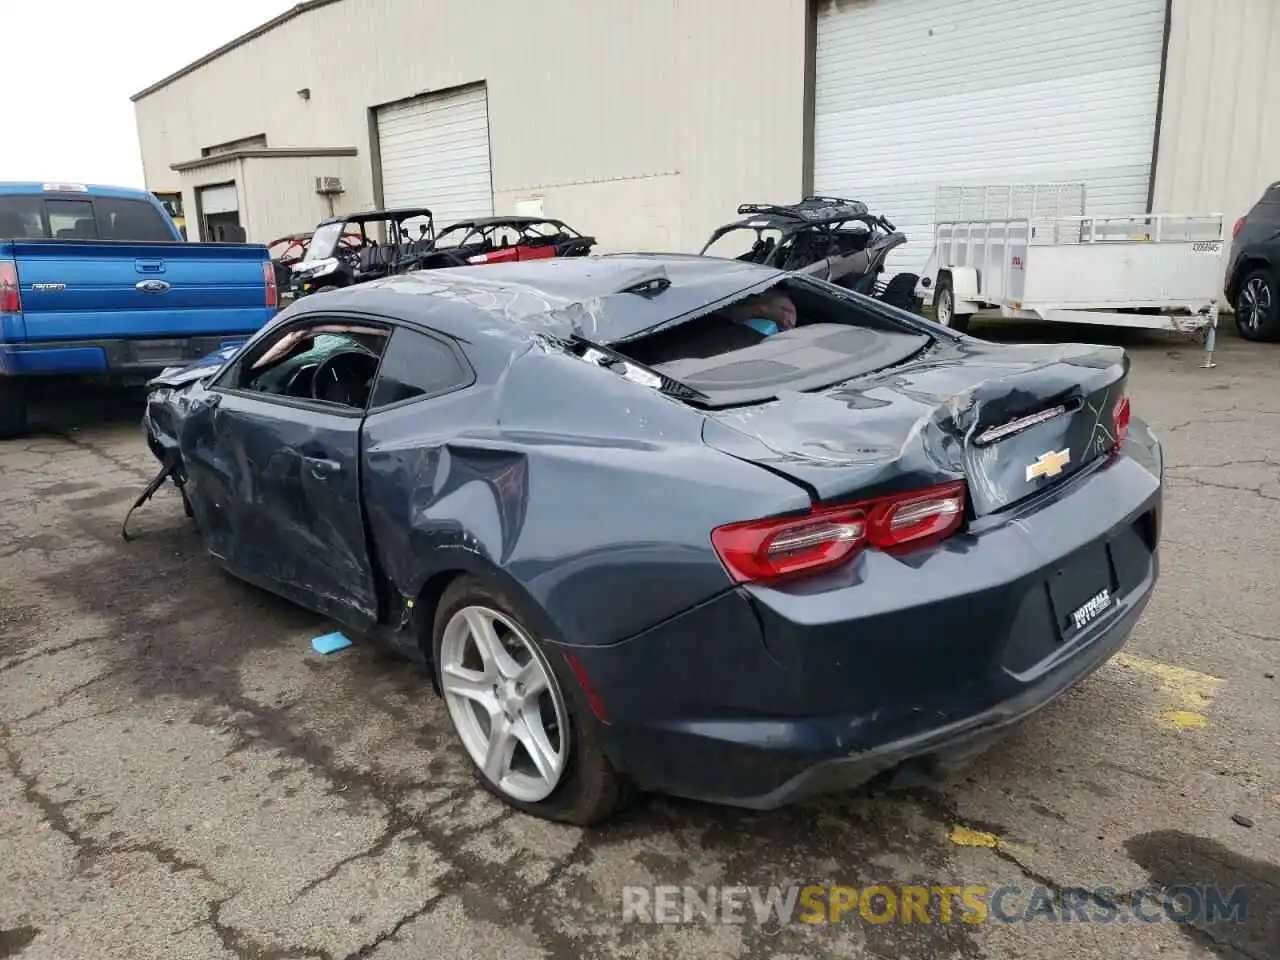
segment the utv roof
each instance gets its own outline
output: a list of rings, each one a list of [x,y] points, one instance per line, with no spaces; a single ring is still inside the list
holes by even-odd
[[[432,217],[432,211],[427,208],[402,208],[366,211],[342,215],[336,215],[320,221],[320,226],[336,223],[361,222],[380,220],[402,220],[425,216]]]
[[[510,215],[512,216],[495,216],[457,221],[449,224],[442,232],[461,227],[480,228],[499,225],[524,225],[544,223],[559,224],[564,225],[565,222],[557,218],[538,216]]]
[[[766,287],[790,275],[773,268],[734,260],[675,254],[615,254],[577,258],[564,258],[418,271],[379,279],[299,301],[290,313],[342,308],[399,317],[409,322],[418,322],[460,339],[472,339],[478,330],[505,331],[525,339],[531,334],[579,335],[602,344],[624,340],[679,317],[707,312],[757,287]]]
[[[823,197],[807,197],[802,201],[792,204],[773,204],[745,203],[739,206],[737,212],[747,218],[742,225],[757,225],[757,221],[769,221],[770,226],[789,227],[837,223],[851,219],[868,217],[869,213],[867,205],[860,201]]]

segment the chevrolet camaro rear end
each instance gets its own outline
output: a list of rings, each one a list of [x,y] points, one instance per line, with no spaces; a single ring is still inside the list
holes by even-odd
[[[582,652],[584,665],[610,710],[610,740],[620,763],[636,780],[656,790],[764,809],[817,792],[848,788],[882,775],[907,783],[943,775],[992,744],[1010,724],[1047,704],[1104,663],[1124,642],[1150,596],[1156,577],[1160,512],[1159,447],[1144,425],[1135,420],[1117,450],[1069,480],[994,517],[974,518],[962,484],[945,484],[914,495],[866,500],[848,507],[816,508],[810,516],[722,527],[712,535],[738,587],[623,644]]]
[[[810,495],[808,510],[744,517],[705,532],[730,584],[724,592],[623,642],[576,651],[608,714],[607,741],[616,764],[638,783],[661,791],[765,809],[817,792],[852,787],[881,775],[905,784],[941,776],[991,745],[1012,723],[1044,706],[1098,668],[1123,644],[1151,594],[1157,574],[1162,471],[1160,446],[1143,422],[1131,418],[1126,355],[1118,347],[1005,346],[966,339],[935,341],[908,359],[826,389],[802,393],[778,391],[767,402],[717,405],[717,398],[748,400],[752,375],[784,376],[783,363],[823,365],[822,350],[842,351],[841,331],[818,324],[724,356],[663,362],[640,343],[630,351],[703,392],[705,443],[731,456],[725,473],[750,465],[789,480]],[[864,356],[895,355],[890,344],[865,345]],[[807,292],[793,287],[789,294],[804,313]]]

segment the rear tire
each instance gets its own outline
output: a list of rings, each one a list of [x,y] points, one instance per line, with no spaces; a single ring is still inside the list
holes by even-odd
[[[570,667],[557,653],[546,654],[528,626],[534,619],[523,613],[521,602],[475,577],[463,576],[451,583],[442,596],[435,615],[433,635],[433,670],[456,734],[483,787],[505,803],[537,817],[586,827],[600,822],[620,808],[628,796],[625,784],[606,756],[599,735],[599,725]],[[522,692],[522,684],[507,684],[508,675],[490,670],[490,661],[481,656],[473,625],[475,616],[487,621],[509,658],[547,686],[522,706],[507,706],[511,691]],[[521,728],[524,739],[539,732],[556,779],[542,775],[520,733],[510,734],[520,742],[509,751],[496,780],[485,769],[486,748],[492,745],[497,726],[513,719],[529,723]],[[488,685],[492,680],[501,691],[490,700]]]
[[[951,278],[945,275],[938,278],[934,296],[935,319],[940,324],[961,333],[967,333],[971,314],[959,315],[955,313],[956,303]]]
[[[0,439],[11,439],[23,435],[27,429],[27,402],[25,385],[12,377],[0,377]]]
[[[909,273],[899,273],[892,277],[887,284],[879,299],[887,305],[912,312],[918,312],[919,304],[915,291],[919,279],[917,275]]]
[[[1249,272],[1241,282],[1234,303],[1236,328],[1243,339],[1258,342],[1272,342],[1280,340],[1280,285],[1271,270],[1259,268]]]

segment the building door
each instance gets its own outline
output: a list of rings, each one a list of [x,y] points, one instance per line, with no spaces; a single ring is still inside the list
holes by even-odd
[[[237,191],[234,183],[198,188],[199,207],[201,218],[201,239],[207,242],[244,242],[245,233],[240,220]]]
[[[493,215],[493,206],[486,90],[482,84],[435,93],[379,108],[376,114],[384,207],[389,209],[424,205],[432,210],[438,228],[460,220]]]
[[[937,186],[1083,181],[1089,215],[1131,215],[1147,209],[1159,92],[1166,0],[897,0],[881,3],[824,3],[819,7],[815,55],[814,193],[864,200],[906,232],[910,242],[889,256],[890,272],[920,270],[929,256]]]

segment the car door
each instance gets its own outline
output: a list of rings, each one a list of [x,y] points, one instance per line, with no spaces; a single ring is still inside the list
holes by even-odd
[[[377,620],[378,604],[365,534],[360,489],[360,432],[368,397],[316,398],[308,381],[335,355],[363,350],[372,352],[368,386],[370,390],[387,331],[379,326],[335,317],[310,317],[271,332],[219,377],[210,390],[211,409],[201,429],[192,431],[183,444],[194,511],[211,548],[233,571],[351,626],[367,627]],[[359,336],[343,330],[364,330]]]

